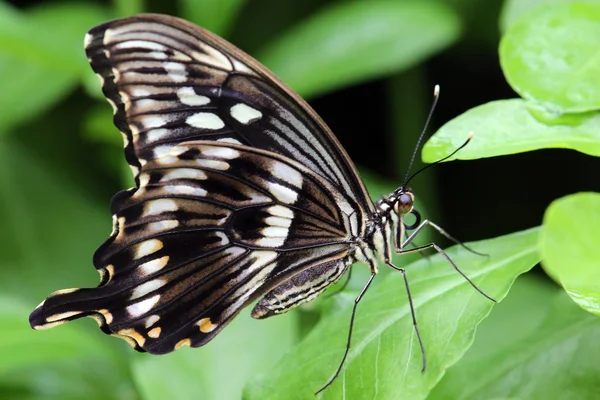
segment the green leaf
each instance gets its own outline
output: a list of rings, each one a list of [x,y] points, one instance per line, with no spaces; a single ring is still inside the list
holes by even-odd
[[[90,28],[107,19],[107,14],[104,9],[92,4],[76,3],[65,4],[53,3],[45,3],[29,10],[27,14],[21,14],[5,8],[0,8],[0,21],[6,21],[11,23],[0,24],[0,34],[3,38],[0,42],[0,54],[25,61],[51,71],[60,71],[78,74],[87,67],[87,60],[82,49],[84,36]],[[52,77],[49,71],[48,78]]]
[[[600,334],[600,320],[578,309],[563,292],[533,275],[518,279],[508,296],[480,326],[474,343],[463,359],[449,370],[438,386],[434,388],[428,400],[457,399],[563,399],[594,400],[600,392],[600,367],[597,361],[600,357],[600,346],[597,339]]]
[[[533,10],[537,7],[545,4],[562,2],[565,3],[569,2],[574,3],[581,2],[581,0],[504,0],[501,12],[499,19],[500,29],[502,32],[506,32],[508,28],[518,20],[522,16]]]
[[[579,193],[574,195],[567,196],[553,202],[548,208],[545,214],[542,233],[540,237],[540,248],[543,266],[548,273],[561,283],[571,298],[584,309],[600,316],[600,245],[600,216],[598,212],[600,208],[600,193]]]
[[[182,16],[186,19],[207,29],[214,33],[224,37],[229,33],[236,18],[245,2],[245,0],[181,0]]]
[[[537,120],[542,116],[527,106],[527,102],[519,99],[495,101],[476,107],[453,119],[440,128],[424,146],[422,154],[423,162],[434,162],[446,156],[463,144],[470,132],[474,133],[473,138],[466,147],[450,159],[473,159],[512,154],[546,148],[569,148],[589,155],[600,156],[600,113],[572,114],[562,116],[553,121],[545,116],[543,121]]]
[[[459,37],[460,23],[456,15],[448,8],[437,2],[395,2],[378,0],[366,2],[346,2],[328,8],[302,23],[268,44],[263,50],[257,53],[257,58],[276,73],[280,78],[303,96],[314,96],[342,87],[405,69],[417,64],[450,45]]]
[[[336,381],[320,397],[330,399],[346,398],[359,399],[423,399],[442,376],[444,369],[456,362],[470,346],[477,324],[488,315],[494,304],[478,293],[441,256],[437,255],[410,265],[406,268],[420,330],[427,353],[427,372],[421,373],[421,356],[414,332],[401,274],[391,274],[372,292],[367,293],[357,312],[351,349],[344,369]],[[279,363],[268,378],[255,380],[246,388],[247,399],[308,398],[330,378],[340,362],[347,336],[350,310],[346,309],[322,320],[306,339]],[[538,230],[535,229],[471,244],[477,251],[488,253],[489,257],[477,256],[455,245],[447,253],[482,290],[500,300],[505,296],[515,277],[531,268],[538,260],[537,248]]]
[[[296,340],[296,313],[292,313],[265,320],[253,320],[247,314],[239,316],[208,345],[198,349],[182,348],[165,356],[158,357],[145,354],[137,356],[132,366],[136,382],[145,400],[182,399],[202,398],[223,400],[240,398],[243,386],[250,376],[260,371],[267,371],[292,345]]]
[[[105,349],[101,343],[95,343],[93,338],[84,338],[88,331],[75,325],[54,330],[45,333],[33,331],[27,323],[27,316],[32,310],[32,306],[15,297],[0,295],[0,329],[3,333],[0,349],[2,356],[0,360],[0,376],[13,369],[17,369],[46,362],[54,362],[77,356],[100,356]]]
[[[10,140],[5,139],[0,142],[0,218],[3,228],[0,233],[0,293],[11,294],[34,302],[32,306],[38,303],[52,291],[65,287],[94,286],[98,285],[98,276],[91,262],[93,251],[105,240],[111,226],[106,198],[99,203],[86,196],[53,166],[43,162],[29,150]]]
[[[600,109],[600,82],[597,78],[600,74],[600,51],[597,40],[600,35],[600,3],[558,3],[539,7],[513,24],[502,39],[500,46],[500,59],[503,71],[510,85],[525,99],[537,101],[549,109],[564,112],[580,112]]]
[[[84,35],[89,28],[105,19],[105,14],[102,9],[91,5],[75,4],[64,5],[54,4],[47,4],[30,9],[30,14],[22,14],[4,4],[0,9],[0,79],[2,86],[0,93],[0,134],[8,132],[9,128],[40,114],[71,92],[81,77],[83,71],[89,69],[82,46]]]
[[[77,82],[69,73],[59,73],[51,72],[44,68],[21,60],[13,59],[0,55],[0,78],[2,85],[0,92],[0,137],[9,133],[11,128],[19,124],[39,116],[47,109],[68,95],[73,89]]]
[[[27,315],[33,310],[31,305],[15,297],[2,294],[0,298],[0,330],[2,334],[0,345],[0,398],[10,398],[1,394],[6,390],[3,386],[21,387],[25,391],[32,394],[32,398],[56,395],[60,399],[76,393],[81,399],[96,395],[100,398],[116,398],[116,394],[120,392],[134,393],[134,387],[128,382],[129,376],[124,357],[120,356],[104,335],[95,328],[96,333],[87,328],[97,325],[89,320],[87,325],[78,322],[47,331],[33,331],[27,322]],[[81,365],[88,364],[82,372]],[[77,383],[69,382],[75,378]]]
[[[144,12],[145,9],[144,0],[113,0],[115,10],[117,16],[122,17],[126,17],[134,15],[140,13]]]

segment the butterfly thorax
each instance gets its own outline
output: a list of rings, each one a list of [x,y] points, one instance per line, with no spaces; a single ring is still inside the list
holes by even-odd
[[[375,205],[375,210],[367,221],[365,235],[366,241],[371,249],[375,250],[379,259],[383,262],[391,261],[392,249],[400,248],[404,239],[407,227],[403,221],[403,217],[409,213],[415,213],[418,219],[418,214],[413,206],[414,200],[414,196],[410,188],[400,187],[388,195],[383,196]]]

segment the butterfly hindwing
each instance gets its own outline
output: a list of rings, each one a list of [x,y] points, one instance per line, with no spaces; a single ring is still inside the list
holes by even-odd
[[[250,147],[221,142],[195,141],[173,146],[168,153],[145,164],[139,178],[141,187],[122,192],[113,199],[114,227],[112,235],[94,256],[94,263],[103,278],[99,288],[58,291],[31,315],[32,326],[42,327],[84,316],[94,316],[105,332],[123,337],[139,350],[161,353],[169,352],[181,345],[201,346],[212,338],[244,307],[261,296],[270,293],[262,303],[267,312],[281,312],[281,303],[273,303],[273,297],[291,277],[290,296],[285,302],[289,308],[315,296],[339,277],[350,260],[351,238],[362,231],[362,215],[356,213],[357,206],[328,181],[288,158]],[[312,285],[304,279],[320,269],[326,270]]]

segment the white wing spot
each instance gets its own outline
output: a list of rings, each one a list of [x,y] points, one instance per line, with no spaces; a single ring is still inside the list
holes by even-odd
[[[261,231],[262,234],[267,237],[282,238],[286,238],[289,230],[287,228],[279,227],[274,227],[270,226],[272,227],[263,228]]]
[[[163,65],[163,67],[167,72],[170,79],[175,82],[185,82],[187,79],[187,74],[185,65],[180,63],[168,62]]]
[[[158,129],[155,129],[149,130],[146,134],[147,141],[152,142],[156,141],[162,138],[168,134],[170,132],[166,129],[162,128]]]
[[[202,63],[204,63],[224,69],[229,71],[233,69],[228,57],[216,49],[206,44],[207,43],[198,42],[197,44],[205,53],[194,51],[191,54],[192,57]]]
[[[270,172],[276,177],[298,188],[302,188],[303,179],[301,173],[294,169],[288,165],[281,162],[275,162],[271,164]]]
[[[274,248],[279,247],[283,245],[285,241],[285,238],[273,238],[269,237],[267,238],[262,238],[256,241],[256,245],[264,247],[269,247],[271,248],[276,247]]]
[[[161,198],[163,199],[158,199],[150,201],[146,204],[142,217],[146,217],[148,216],[160,214],[167,212],[177,211],[178,207],[175,201],[169,199]]]
[[[222,139],[218,139],[217,142],[223,142],[237,144],[242,145],[242,143],[236,139],[232,138],[220,138]]]
[[[234,159],[240,156],[240,152],[232,148],[224,147],[214,147],[205,147],[201,150],[203,155],[209,157],[214,157],[228,159]]]
[[[154,296],[142,301],[129,306],[126,309],[130,316],[134,317],[138,317],[146,313],[152,309],[160,299],[160,295],[156,295]]]
[[[93,36],[91,34],[87,33],[84,38],[84,48],[86,48],[90,46],[92,42],[93,38]]]
[[[291,219],[279,217],[272,216],[266,218],[265,221],[269,226],[287,228],[291,225],[292,221]]]
[[[224,233],[222,232],[216,231],[215,234],[220,240],[219,244],[224,246],[225,245],[229,244],[229,240],[228,236]]]
[[[196,93],[192,87],[184,87],[177,90],[177,95],[181,102],[184,104],[192,106],[200,106],[205,105],[210,103],[210,98],[205,96],[199,95]]]
[[[252,254],[255,258],[255,262],[251,265],[249,269],[253,272],[257,269],[261,268],[275,260],[277,257],[277,252],[273,251],[253,251]]]
[[[171,170],[164,175],[160,180],[162,182],[179,179],[203,180],[207,180],[207,175],[202,171],[197,169],[189,168],[179,168]]]
[[[297,200],[298,196],[297,192],[289,188],[274,182],[267,182],[267,188],[271,194],[272,194],[279,200],[287,204],[294,204]]]
[[[143,99],[136,99],[134,104],[136,113],[141,113],[146,111],[150,111],[155,108],[158,108],[158,102],[153,99],[147,99],[141,98]]]
[[[142,173],[139,177],[139,183],[140,187],[144,187],[147,186],[150,181],[150,175],[146,173]]]
[[[243,103],[239,103],[230,108],[230,112],[232,117],[241,123],[246,125],[256,121],[260,119],[263,115],[260,111],[249,106]]]
[[[182,145],[178,145],[173,147],[170,153],[173,156],[178,156],[190,150],[190,148],[186,146]]]
[[[192,115],[186,119],[186,123],[191,126],[201,129],[216,130],[223,128],[225,125],[224,123],[216,114],[208,112],[200,112]]]
[[[286,218],[291,219],[295,216],[292,210],[286,207],[279,205],[275,205],[270,207],[266,210],[272,215],[278,217]]]
[[[144,56],[146,57],[163,60],[168,58],[167,54],[163,52],[158,51],[154,51],[152,52],[146,53]]]
[[[169,260],[169,256],[166,256],[152,260],[140,265],[139,268],[144,275],[149,275],[155,273],[163,268],[167,265]]]
[[[132,87],[134,88],[130,89],[131,95],[135,97],[146,97],[150,95],[152,93],[148,90],[140,87]]]
[[[149,239],[137,245],[134,256],[134,260],[136,260],[156,252],[163,248],[163,242],[157,239]]]
[[[159,231],[170,230],[175,228],[179,225],[179,221],[175,220],[163,220],[165,221],[160,221],[151,223],[149,224],[149,228],[154,231]]]
[[[233,64],[235,68],[236,71],[244,72],[250,74],[255,75],[255,72],[248,67],[246,65],[235,59],[233,59]]]
[[[164,156],[156,160],[161,165],[167,165],[172,164],[178,161],[178,159],[177,157],[169,156]]]
[[[168,282],[162,279],[155,279],[141,284],[135,288],[130,298],[132,300],[142,297],[158,289],[163,286]]]
[[[228,170],[230,167],[229,163],[228,163],[224,161],[215,160],[203,159],[199,159],[195,161],[200,167],[219,170]]]
[[[164,190],[172,194],[188,195],[193,196],[198,196],[202,197],[206,195],[207,191],[202,188],[183,185],[170,185],[164,187]]]
[[[153,325],[160,320],[160,317],[157,315],[152,315],[146,319],[145,326],[147,328],[151,327]]]
[[[167,155],[170,155],[170,152],[173,146],[171,145],[163,145],[155,147],[154,152],[154,157],[157,159]]]
[[[163,52],[168,49],[159,43],[141,40],[131,40],[118,43],[113,46],[118,49],[123,49],[140,48],[158,51]]]
[[[161,116],[149,115],[148,116],[144,116],[139,118],[139,122],[143,124],[144,128],[148,129],[160,127],[164,125],[169,121]]]

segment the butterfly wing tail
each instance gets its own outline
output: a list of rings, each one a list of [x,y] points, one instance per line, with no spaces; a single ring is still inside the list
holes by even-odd
[[[29,321],[32,328],[36,330],[42,330],[51,328],[82,317],[91,317],[95,319],[103,330],[108,332],[108,325],[113,317],[103,305],[106,301],[106,296],[102,287],[97,288],[83,288],[63,289],[54,292],[45,300],[30,314]]]

